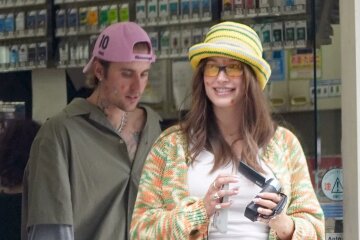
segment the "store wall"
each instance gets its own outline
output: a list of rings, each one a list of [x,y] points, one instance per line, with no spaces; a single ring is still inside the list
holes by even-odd
[[[342,100],[342,152],[344,175],[344,235],[344,239],[360,239],[360,211],[359,207],[360,197],[359,193],[360,187],[360,125],[359,127],[360,119],[360,1],[356,0],[348,0],[346,1],[340,1],[340,12],[341,34],[342,40],[341,49],[342,63],[341,61],[342,73],[342,87],[343,91]]]
[[[62,110],[66,104],[67,100],[66,87],[66,77],[64,69],[37,69],[32,71],[32,91],[33,99],[32,103],[33,109],[32,111],[33,115],[33,119],[40,122],[44,122],[48,118],[52,116]]]

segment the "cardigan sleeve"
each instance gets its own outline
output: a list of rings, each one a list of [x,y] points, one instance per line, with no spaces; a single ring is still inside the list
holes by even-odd
[[[291,196],[287,213],[293,220],[295,225],[295,230],[292,239],[301,240],[307,239],[311,240],[318,239],[325,239],[324,215],[315,193],[311,182],[308,168],[305,156],[301,146],[297,138],[289,131],[285,135],[286,140],[285,141],[288,145],[287,151],[286,151],[291,173]]]
[[[196,238],[206,233],[209,220],[207,216],[203,201],[202,199],[188,196],[177,176],[185,173],[184,169],[177,169],[167,166],[176,160],[179,156],[178,144],[166,138],[162,135],[154,145],[148,156],[144,166],[140,182],[139,189],[132,219],[130,234],[130,239],[189,239]],[[164,196],[163,188],[170,184],[175,186],[171,195],[173,197]]]

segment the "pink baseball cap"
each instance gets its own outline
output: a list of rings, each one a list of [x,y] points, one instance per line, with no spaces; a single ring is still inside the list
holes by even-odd
[[[83,73],[87,72],[92,68],[92,64],[95,58],[96,57],[103,60],[111,62],[121,62],[142,61],[146,61],[152,63],[155,61],[156,57],[153,51],[150,39],[146,32],[138,25],[133,22],[123,22],[119,23],[116,23],[109,26],[102,31],[98,37],[94,46],[91,58],[87,64],[83,69]],[[133,50],[134,45],[140,42],[145,42],[149,45],[150,53],[148,54],[144,54],[134,53]]]

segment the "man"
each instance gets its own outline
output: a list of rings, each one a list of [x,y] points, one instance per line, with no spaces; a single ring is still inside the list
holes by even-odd
[[[90,78],[95,86],[94,92],[86,99],[76,98],[58,115],[45,122],[34,142],[24,177],[23,214],[22,239],[50,240],[54,239],[99,240],[127,239],[133,207],[137,192],[139,180],[144,161],[151,146],[160,133],[160,117],[147,107],[138,105],[141,96],[147,84],[150,66],[155,60],[149,37],[141,27],[134,23],[129,22],[114,24],[106,28],[98,37],[90,60],[83,70]]]

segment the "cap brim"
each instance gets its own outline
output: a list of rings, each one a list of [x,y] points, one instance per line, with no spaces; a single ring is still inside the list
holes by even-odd
[[[201,43],[195,45],[189,49],[189,59],[193,68],[196,68],[202,59],[218,56],[219,57],[225,57],[237,60],[245,63],[252,67],[257,77],[259,82],[262,89],[264,89],[266,83],[270,77],[271,73],[271,69],[269,65],[262,57],[258,57],[254,55],[251,55],[246,51],[240,48],[227,46],[222,46],[219,44],[205,43]]]
[[[88,63],[87,63],[83,69],[83,73],[85,73],[85,74],[89,72],[92,68],[93,63],[95,56],[92,56]]]

